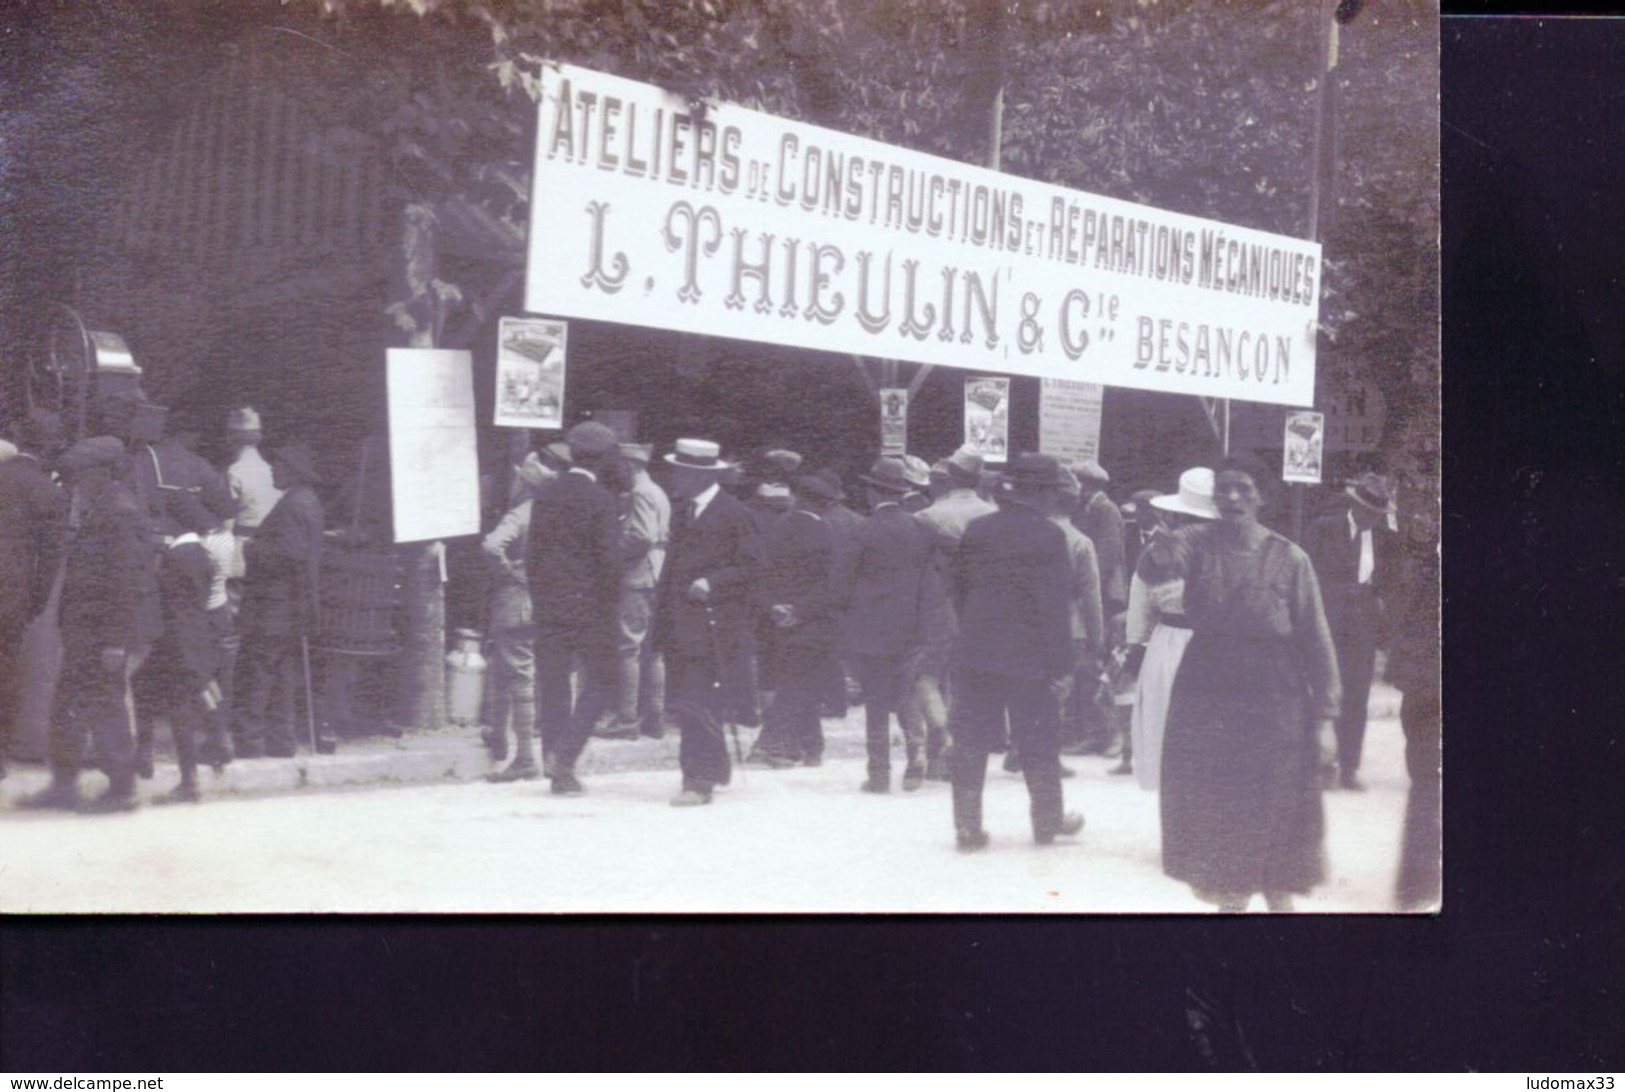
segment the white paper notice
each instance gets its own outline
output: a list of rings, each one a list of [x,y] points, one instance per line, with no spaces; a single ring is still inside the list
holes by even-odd
[[[1040,394],[1039,449],[1041,453],[1053,455],[1069,463],[1098,458],[1104,387],[1100,384],[1050,378],[1042,379]]]
[[[394,529],[394,541],[401,543],[477,534],[480,530],[479,482],[471,356],[467,350],[388,349],[386,371]]]

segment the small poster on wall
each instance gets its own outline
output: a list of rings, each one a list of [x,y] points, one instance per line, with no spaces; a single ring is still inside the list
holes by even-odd
[[[886,388],[879,391],[881,412],[880,417],[881,455],[904,455],[907,449],[907,430],[908,392],[906,388]]]
[[[971,377],[965,379],[964,444],[969,450],[982,456],[986,462],[1003,463],[1008,459],[1009,379],[1004,377]]]
[[[1283,467],[1283,479],[1288,482],[1320,483],[1322,478],[1325,429],[1323,413],[1305,411],[1289,413],[1285,421]]]
[[[499,323],[494,424],[499,427],[514,427],[534,429],[562,429],[563,422],[567,353],[567,322],[547,319],[503,317]]]

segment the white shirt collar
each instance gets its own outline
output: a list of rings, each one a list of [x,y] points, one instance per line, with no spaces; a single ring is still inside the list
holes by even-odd
[[[691,502],[692,518],[698,518],[720,491],[719,483],[713,482],[704,490],[695,496]]]
[[[596,475],[591,471],[578,466],[573,466],[568,469],[567,473],[571,473],[583,475],[595,483],[597,482]]]

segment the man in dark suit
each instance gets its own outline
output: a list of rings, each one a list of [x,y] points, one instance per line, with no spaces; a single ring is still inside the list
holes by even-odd
[[[70,533],[60,608],[64,655],[50,746],[51,785],[18,803],[30,808],[79,808],[92,812],[128,811],[137,807],[132,682],[161,631],[153,563],[154,544],[144,508],[132,490],[121,482],[128,466],[122,441],[108,435],[79,440],[61,459],[59,466],[73,488],[74,530]],[[86,734],[93,737],[98,761],[109,780],[105,794],[80,804],[78,788]]]
[[[1305,533],[1304,547],[1313,562],[1336,649],[1343,692],[1341,711],[1335,722],[1338,782],[1346,789],[1359,791],[1364,787],[1358,777],[1382,614],[1381,592],[1392,566],[1396,536],[1385,526],[1391,492],[1380,475],[1368,473],[1346,486],[1347,509],[1314,520]]]
[[[811,475],[794,480],[794,508],[772,524],[763,539],[765,562],[760,598],[762,673],[772,680],[774,697],[752,755],[774,768],[821,765],[824,742],[819,716],[821,689],[826,685],[839,632],[839,620],[834,593],[836,534],[814,509],[834,492],[825,480]]]
[[[244,673],[236,753],[239,757],[292,757],[296,754],[295,693],[305,662],[302,644],[319,630],[320,574],[326,517],[314,487],[321,481],[310,446],[295,442],[270,453],[274,483],[283,493],[245,549],[247,572],[242,616]]]
[[[958,847],[966,852],[982,849],[989,839],[982,825],[982,799],[987,759],[1008,715],[1012,743],[1019,750],[1031,804],[1034,839],[1043,846],[1082,830],[1082,815],[1064,812],[1059,756],[1058,700],[1075,665],[1070,612],[1074,570],[1065,534],[1051,521],[1065,477],[1053,456],[1025,453],[1014,458],[1001,481],[998,511],[969,523],[952,564],[952,590],[961,627],[955,650],[955,702],[952,712],[949,761]]]
[[[915,791],[923,784],[926,768],[924,720],[914,691],[926,644],[926,621],[934,616],[943,591],[932,561],[939,535],[931,526],[901,508],[901,500],[914,489],[902,460],[882,456],[864,478],[872,515],[855,530],[839,581],[846,612],[846,646],[857,658],[865,706],[869,775],[861,787],[864,792],[883,793],[890,791],[890,719],[895,711],[906,743],[905,791]]]
[[[620,455],[615,433],[602,423],[590,421],[573,426],[565,437],[573,464],[538,490],[532,502],[526,563],[535,635],[535,662],[538,732],[543,742],[544,768],[555,795],[578,795],[585,791],[574,770],[598,717],[612,705],[618,672],[616,620],[622,573],[619,504],[616,494]],[[582,667],[582,690],[578,701],[572,696],[571,671],[578,657]]]
[[[654,640],[666,663],[668,708],[681,733],[679,757],[683,790],[671,801],[675,807],[710,804],[714,787],[731,779],[731,765],[721,724],[729,709],[743,705],[744,657],[750,654],[756,583],[764,561],[751,510],[719,487],[719,476],[732,465],[721,460],[719,445],[703,439],[679,439],[674,452],[666,456],[673,500],[672,541],[657,600]]]
[[[47,608],[65,542],[67,499],[42,465],[43,440],[53,427],[55,415],[36,409],[19,432],[20,452],[0,464],[0,778],[5,776],[5,748],[18,726],[25,678],[22,661],[25,631]]]

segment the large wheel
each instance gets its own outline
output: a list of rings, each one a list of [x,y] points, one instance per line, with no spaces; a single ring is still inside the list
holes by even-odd
[[[76,311],[65,305],[57,305],[51,321],[44,365],[30,376],[30,400],[33,404],[60,414],[71,443],[85,436],[89,403],[93,390],[95,355],[88,328]]]

